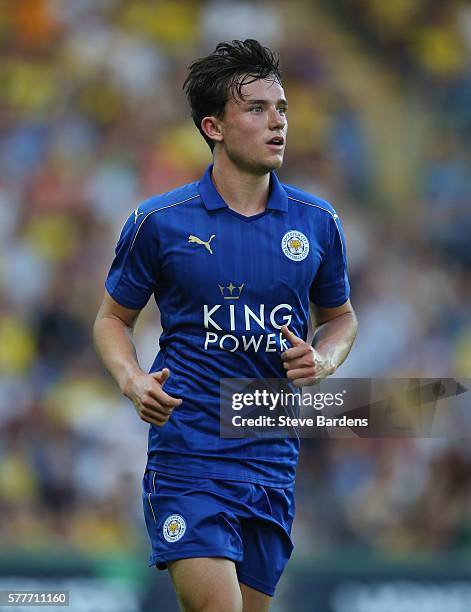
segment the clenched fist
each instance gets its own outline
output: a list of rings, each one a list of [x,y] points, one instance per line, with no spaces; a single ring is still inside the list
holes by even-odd
[[[168,368],[164,368],[163,370],[149,374],[137,374],[130,378],[124,390],[123,394],[132,401],[139,416],[145,422],[161,427],[169,420],[174,408],[181,405],[182,400],[168,395],[163,389],[163,385],[170,375]]]
[[[287,378],[291,380],[296,387],[308,386],[316,384],[320,380],[327,377],[335,371],[334,364],[319,353],[309,344],[291,332],[285,324],[281,329],[283,336],[292,346],[281,354],[281,358],[283,362],[283,366],[287,373]]]

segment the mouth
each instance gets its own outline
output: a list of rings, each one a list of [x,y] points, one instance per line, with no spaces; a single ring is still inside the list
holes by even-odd
[[[284,145],[285,141],[283,136],[275,136],[269,140],[266,144],[272,149],[276,150],[280,150],[284,148]]]

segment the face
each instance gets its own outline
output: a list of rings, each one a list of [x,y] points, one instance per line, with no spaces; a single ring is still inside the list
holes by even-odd
[[[257,174],[263,174],[281,167],[286,143],[287,125],[287,103],[282,86],[279,82],[269,79],[259,79],[242,87],[243,99],[237,99],[231,96],[226,104],[225,111],[223,118],[218,120],[219,133],[215,155],[223,154],[227,156],[231,162],[241,169]]]

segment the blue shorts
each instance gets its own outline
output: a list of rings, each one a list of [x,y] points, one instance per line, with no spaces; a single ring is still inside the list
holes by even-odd
[[[146,470],[143,480],[143,499],[145,519],[152,547],[149,564],[165,570],[166,562],[185,558],[204,557],[223,557],[234,560],[239,581],[272,597],[277,584],[293,550],[293,545],[290,536],[295,511],[294,485],[288,488],[275,488],[247,482],[169,475]]]

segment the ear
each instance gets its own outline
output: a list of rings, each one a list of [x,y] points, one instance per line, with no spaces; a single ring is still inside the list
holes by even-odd
[[[216,142],[222,142],[223,140],[222,127],[220,119],[214,116],[203,117],[201,124],[201,127],[206,136],[212,140]]]

